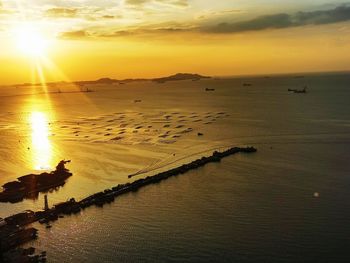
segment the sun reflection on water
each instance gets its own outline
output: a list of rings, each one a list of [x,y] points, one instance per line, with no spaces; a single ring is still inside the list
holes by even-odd
[[[32,112],[30,116],[30,122],[32,133],[31,131],[32,139],[32,158],[33,168],[36,170],[47,170],[51,169],[52,148],[49,136],[50,129],[49,128],[48,116],[43,112]]]

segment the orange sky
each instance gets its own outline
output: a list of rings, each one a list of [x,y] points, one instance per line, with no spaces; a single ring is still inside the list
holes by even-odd
[[[143,77],[153,77],[171,74],[178,72],[194,72],[207,75],[231,75],[350,70],[350,22],[350,6],[337,3],[327,4],[316,6],[307,1],[302,5],[294,5],[289,0],[277,7],[267,0],[265,4],[270,4],[271,9],[261,8],[257,13],[256,8],[262,1],[229,1],[214,7],[207,1],[136,0],[122,1],[114,6],[109,6],[111,1],[97,1],[106,6],[95,7],[96,1],[84,0],[86,6],[76,6],[76,1],[67,1],[65,6],[52,6],[49,1],[39,0],[40,5],[29,8],[22,6],[29,1],[17,1],[18,5],[12,6],[9,1],[0,1],[0,33],[1,49],[0,83],[4,84],[36,81],[39,67],[47,81],[58,80],[78,80],[95,79],[106,76],[116,78]],[[297,11],[303,11],[302,16]]]

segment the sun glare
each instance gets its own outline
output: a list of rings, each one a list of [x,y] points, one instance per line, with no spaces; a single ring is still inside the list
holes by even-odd
[[[32,137],[33,163],[34,169],[39,170],[43,170],[50,169],[51,153],[51,143],[49,137],[49,131],[48,120],[47,115],[43,112],[32,112],[30,118],[30,122],[32,130]]]
[[[31,57],[38,57],[42,56],[46,53],[48,45],[48,41],[38,29],[31,25],[23,25],[16,27],[14,31],[14,40],[17,47],[21,53]]]

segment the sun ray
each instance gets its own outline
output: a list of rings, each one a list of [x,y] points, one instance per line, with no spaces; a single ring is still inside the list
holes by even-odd
[[[89,98],[82,89],[79,85],[73,82],[69,78],[53,61],[48,58],[50,57],[43,57],[41,61],[46,70],[46,72],[52,74],[55,78],[65,82],[70,85],[69,86],[69,90],[75,92],[80,92],[81,96],[79,98],[80,100],[84,100],[86,103],[93,104]],[[97,106],[95,104],[95,106],[97,110]],[[48,89],[48,87],[45,88]]]

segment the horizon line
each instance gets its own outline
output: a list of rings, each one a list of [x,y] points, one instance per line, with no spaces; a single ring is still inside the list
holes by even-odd
[[[146,78],[140,77],[117,79],[110,77],[103,76],[99,78],[87,80],[77,80],[67,81],[63,80],[51,81],[43,83],[34,83],[28,82],[20,83],[6,84],[4,85],[0,84],[0,87],[26,86],[34,86],[63,83],[70,84],[77,84],[80,82],[95,82],[102,79],[109,79],[117,81],[122,81],[131,80],[138,81],[136,80],[143,81],[151,81],[160,78],[166,78],[170,76],[173,76],[177,74],[193,74],[193,75],[197,74],[203,77],[218,78],[229,78],[252,77],[259,77],[263,76],[267,77],[272,76],[279,76],[298,75],[302,75],[325,74],[335,74],[344,73],[342,74],[350,73],[350,69],[345,70],[340,70],[322,71],[324,70],[318,71],[297,72],[275,73],[268,73],[248,74],[244,74],[222,75],[202,75],[198,73],[178,72],[171,75],[160,77]]]

